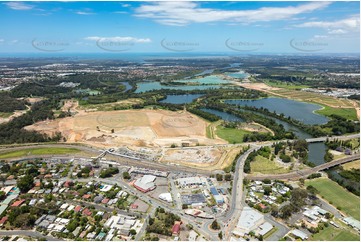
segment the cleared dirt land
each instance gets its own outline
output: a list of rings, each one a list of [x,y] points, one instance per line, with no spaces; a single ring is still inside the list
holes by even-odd
[[[156,147],[165,146],[169,146],[173,144],[180,145],[185,142],[209,145],[218,144],[224,144],[225,141],[218,139],[210,139],[206,137],[206,130],[207,122],[186,111],[176,112],[161,110],[142,110],[128,110],[99,112],[80,112],[74,116],[60,119],[39,122],[25,128],[29,130],[34,130],[45,133],[49,135],[53,135],[57,132],[61,132],[68,142],[80,142],[102,147],[110,147],[123,145]]]
[[[241,149],[241,146],[226,147],[224,146],[208,146],[204,147],[198,146],[200,147],[178,148],[170,149],[166,149],[163,151],[163,155],[160,161],[164,163],[169,163],[182,165],[192,167],[209,170],[220,170],[225,168],[231,165],[234,160]]]

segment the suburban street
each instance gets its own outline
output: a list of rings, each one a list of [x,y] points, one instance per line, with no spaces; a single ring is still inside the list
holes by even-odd
[[[0,235],[4,235],[11,236],[15,235],[24,236],[28,236],[34,238],[44,238],[48,241],[61,241],[63,240],[59,238],[55,238],[51,236],[45,236],[40,233],[36,231],[30,230],[0,230]]]

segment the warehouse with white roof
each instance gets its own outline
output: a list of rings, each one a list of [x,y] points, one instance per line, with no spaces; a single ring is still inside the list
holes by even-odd
[[[156,176],[150,175],[144,175],[143,177],[136,180],[133,185],[135,188],[143,192],[148,192],[155,189],[156,187],[155,183],[154,182],[156,178]]]

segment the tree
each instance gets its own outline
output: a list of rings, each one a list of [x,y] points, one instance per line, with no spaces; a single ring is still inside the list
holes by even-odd
[[[222,231],[218,233],[218,236],[221,241],[223,238],[223,236]]]
[[[292,205],[288,204],[284,206],[280,209],[280,217],[283,219],[288,219],[292,214],[294,210],[293,209]]]
[[[216,174],[216,180],[219,181],[223,181],[223,175],[221,174]]]
[[[220,225],[218,224],[217,220],[214,220],[211,225],[211,228],[214,230],[216,230],[220,229]]]
[[[24,177],[18,179],[17,182],[17,186],[20,190],[20,191],[24,193],[31,189],[33,187],[34,181],[33,177],[30,175],[27,175],[23,176]]]
[[[70,221],[70,224],[69,222],[67,226],[66,227],[68,231],[69,229],[69,232],[73,232],[78,226],[78,222],[75,218],[74,220]]]
[[[225,174],[224,178],[225,178],[226,181],[231,181],[231,177],[232,179],[231,174]]]
[[[128,173],[130,172],[123,172],[123,178],[127,180],[131,178],[130,174]]]
[[[128,232],[132,235],[135,235],[136,234],[136,230],[134,229],[132,229]]]
[[[264,195],[269,196],[270,195],[272,191],[271,187],[267,186],[265,187],[264,188]]]
[[[2,200],[6,198],[6,195],[4,191],[0,191],[0,200]]]

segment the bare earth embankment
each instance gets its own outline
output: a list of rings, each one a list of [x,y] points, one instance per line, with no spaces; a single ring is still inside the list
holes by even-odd
[[[188,112],[174,112],[163,110],[123,110],[119,111],[95,112],[80,112],[74,116],[60,119],[39,122],[25,128],[29,130],[34,130],[45,133],[49,135],[53,135],[57,132],[61,132],[68,142],[78,142],[85,143],[100,147],[109,147],[126,145],[133,146],[141,146],[156,147],[169,146],[173,144],[180,145],[183,143],[211,145],[218,144],[224,144],[225,141],[218,139],[210,139],[206,137],[206,130],[207,122]]]

